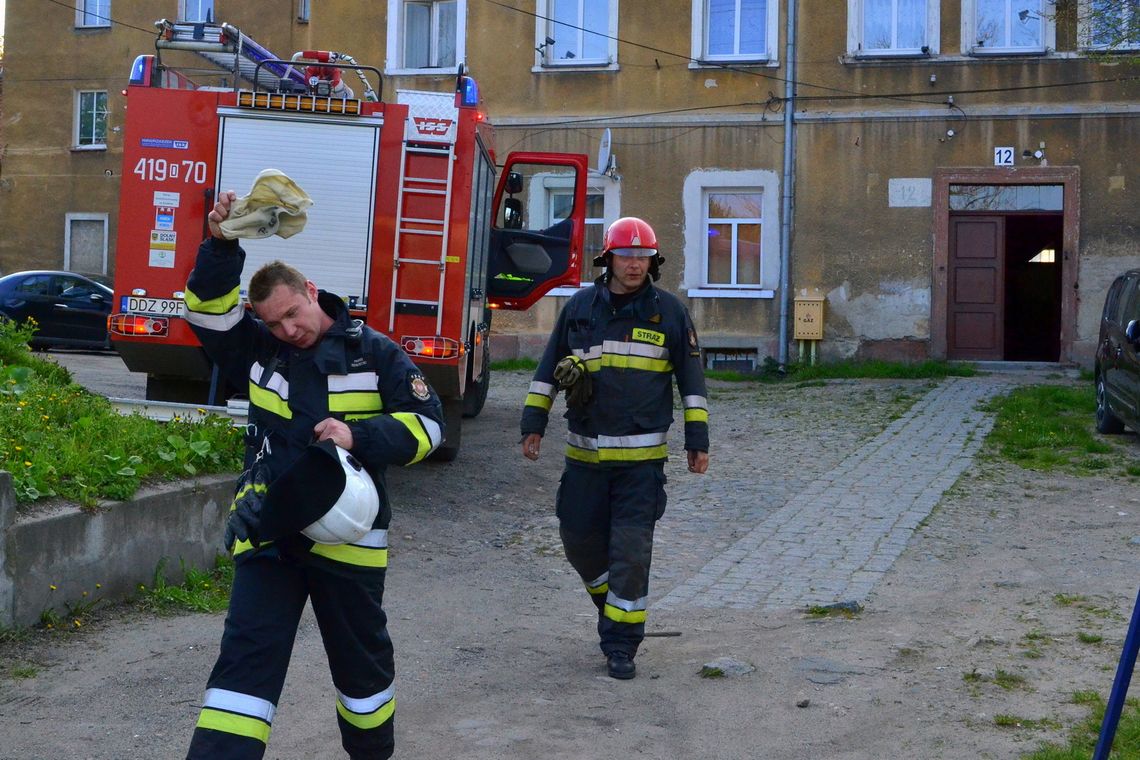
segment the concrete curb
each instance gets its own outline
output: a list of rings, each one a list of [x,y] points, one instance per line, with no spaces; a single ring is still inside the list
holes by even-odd
[[[97,512],[86,512],[72,506],[47,514],[17,519],[16,501],[9,473],[0,470],[0,626],[26,626],[38,622],[43,612],[50,609],[65,617],[71,608],[97,601],[117,602],[136,593],[139,584],[151,585],[159,563],[165,559],[165,577],[170,584],[182,582],[185,568],[210,568],[221,551],[225,509],[229,507],[236,474],[211,476],[145,489],[130,501],[104,503]]]

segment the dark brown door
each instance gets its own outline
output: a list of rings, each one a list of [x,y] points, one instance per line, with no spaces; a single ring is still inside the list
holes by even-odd
[[[952,359],[1002,360],[1004,348],[1004,218],[1000,216],[951,216],[949,233],[948,324],[947,356]]]

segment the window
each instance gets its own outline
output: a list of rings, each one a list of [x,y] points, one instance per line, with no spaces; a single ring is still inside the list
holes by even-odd
[[[683,195],[685,214],[685,284],[691,297],[772,298],[778,284],[779,272],[779,182],[775,172],[763,170],[737,171],[698,170],[692,173],[685,180]]]
[[[66,215],[64,268],[70,271],[107,274],[108,237],[108,214],[69,213]]]
[[[1131,50],[1140,48],[1140,0],[1087,0],[1081,5],[1079,22],[1081,45],[1087,49],[1110,50]]]
[[[617,0],[537,0],[536,48],[539,66],[610,66],[617,63]]]
[[[106,149],[107,113],[107,91],[81,91],[77,93],[75,129],[75,146],[80,149]]]
[[[937,0],[848,0],[848,54],[854,56],[892,56],[937,54],[939,35],[939,5]]]
[[[963,51],[973,54],[1043,53],[1055,45],[1055,26],[1050,12],[1052,7],[1046,0],[963,0]]]
[[[75,26],[79,28],[106,27],[111,26],[110,15],[110,0],[79,0],[76,4],[76,19]]]
[[[310,20],[310,0],[298,0],[297,9],[297,22],[308,23]]]
[[[773,0],[695,0],[693,8],[693,59],[702,62],[774,62],[773,50],[776,44],[778,3]]]
[[[388,62],[387,67],[388,72],[438,73],[439,69],[453,70],[464,61],[464,32],[466,20],[466,0],[389,0],[389,17],[387,35]]]
[[[207,21],[211,22],[215,20],[214,13],[214,4],[213,0],[180,0],[180,20],[185,21],[195,21],[200,22]]]

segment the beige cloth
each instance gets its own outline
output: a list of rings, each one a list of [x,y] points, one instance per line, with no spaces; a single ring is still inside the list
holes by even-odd
[[[306,209],[312,205],[312,199],[291,179],[279,170],[270,168],[261,171],[255,179],[249,193],[237,199],[231,207],[229,216],[219,225],[226,238],[265,238],[275,234],[283,238],[288,238],[302,230],[307,220]]]

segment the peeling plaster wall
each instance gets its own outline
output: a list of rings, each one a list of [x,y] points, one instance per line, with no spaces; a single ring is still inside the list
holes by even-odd
[[[827,330],[821,348],[825,358],[849,358],[854,356],[862,343],[869,341],[925,341],[929,338],[930,288],[927,282],[918,279],[909,281],[885,281],[879,284],[878,292],[855,292],[850,282],[846,282],[826,293]]]

